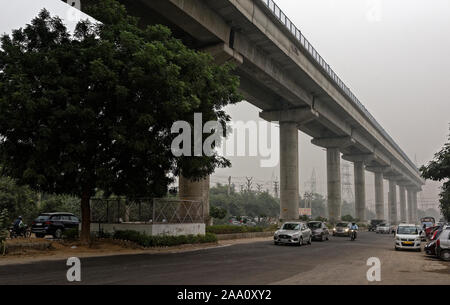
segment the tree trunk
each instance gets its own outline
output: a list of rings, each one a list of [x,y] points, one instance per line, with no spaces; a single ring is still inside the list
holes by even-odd
[[[89,191],[85,191],[82,195],[81,200],[81,204],[82,224],[80,238],[80,242],[85,245],[88,245],[90,241],[90,231],[91,215],[90,202],[90,198],[91,196]]]

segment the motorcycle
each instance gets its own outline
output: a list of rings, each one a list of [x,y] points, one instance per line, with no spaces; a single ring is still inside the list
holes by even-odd
[[[12,226],[9,230],[9,234],[11,239],[20,237],[27,238],[31,237],[31,229],[26,225],[20,229],[17,229]]]
[[[354,241],[356,239],[357,235],[357,230],[353,230],[352,228],[350,235],[351,241]]]

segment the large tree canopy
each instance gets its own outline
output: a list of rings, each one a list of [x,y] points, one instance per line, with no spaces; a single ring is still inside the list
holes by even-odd
[[[430,162],[425,166],[420,169],[424,178],[433,180],[438,181],[445,181],[445,182],[442,188],[440,203],[441,211],[444,216],[448,220],[450,220],[450,135],[449,138],[449,142],[445,144],[441,151],[435,154],[434,160]]]
[[[124,7],[113,0],[101,0],[85,11],[103,23],[95,24],[85,21],[78,23],[74,35],[70,35],[62,21],[45,10],[24,28],[13,31],[12,37],[5,35],[1,38],[0,67],[0,161],[4,174],[16,179],[19,184],[27,184],[36,189],[53,193],[77,194],[82,200],[82,240],[88,241],[90,215],[89,200],[97,188],[119,195],[146,196],[165,196],[171,178],[166,174],[182,170],[184,175],[191,178],[199,178],[211,173],[218,166],[229,166],[229,161],[216,155],[194,159],[195,165],[185,157],[175,158],[170,150],[174,136],[170,130],[173,123],[180,120],[192,122],[194,112],[202,113],[205,121],[215,120],[225,124],[230,120],[222,108],[241,99],[237,91],[239,80],[231,74],[231,65],[217,66],[209,55],[189,49],[171,35],[170,29],[161,26],[151,26],[144,29],[138,28],[136,19],[128,16]]]

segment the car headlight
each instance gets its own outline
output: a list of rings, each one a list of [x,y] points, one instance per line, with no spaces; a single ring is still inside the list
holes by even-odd
[[[336,228],[333,228],[333,231],[336,231]]]
[[[346,232],[350,231],[349,230],[348,227],[345,231]]]

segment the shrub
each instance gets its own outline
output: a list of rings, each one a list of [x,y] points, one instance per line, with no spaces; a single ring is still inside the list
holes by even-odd
[[[3,209],[0,214],[0,252],[4,254],[5,250],[5,248],[4,243],[8,234],[8,229],[7,231],[8,225],[8,213],[7,209]]]
[[[73,228],[65,230],[64,229],[63,236],[62,234],[63,239],[68,240],[77,240],[79,237],[79,232],[78,228]]]
[[[215,234],[209,233],[204,234],[206,235],[192,235],[170,236],[165,235],[159,236],[152,236],[136,231],[128,230],[126,231],[115,231],[113,237],[114,239],[125,240],[133,242],[141,246],[146,247],[158,247],[173,246],[185,244],[193,244],[208,243],[217,242],[217,238]]]
[[[263,232],[265,228],[257,226],[253,227],[243,226],[220,225],[216,226],[209,226],[206,228],[206,232],[217,234],[231,234],[238,233],[257,232]]]

